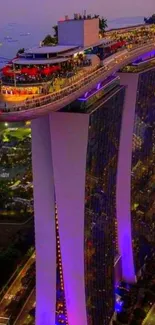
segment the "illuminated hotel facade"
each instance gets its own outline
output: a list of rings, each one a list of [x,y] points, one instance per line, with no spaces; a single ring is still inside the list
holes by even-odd
[[[116,185],[117,161],[121,123],[125,92],[125,88],[119,84],[119,77],[110,77],[88,93],[58,113],[52,113],[47,116],[32,121],[32,154],[34,185],[36,254],[37,271],[36,284],[36,324],[41,325],[44,318],[44,324],[53,325],[55,321],[56,289],[56,234],[59,230],[59,257],[61,253],[61,269],[62,289],[64,290],[67,325],[90,325],[101,324],[108,325],[114,313],[115,303],[114,289],[115,285],[114,263],[115,259],[116,235],[115,227],[116,217]],[[57,221],[55,229],[55,201],[57,206]]]
[[[155,225],[154,212],[154,182],[155,142],[155,112],[154,108],[155,102],[155,88],[154,84],[155,78],[155,73],[154,60],[147,61],[142,59],[124,68],[119,74],[122,84],[126,85],[126,93],[121,133],[118,165],[117,182],[117,207],[118,235],[119,251],[122,257],[122,271],[123,279],[128,282],[132,282],[136,281],[136,276],[141,275],[141,269],[145,263],[145,259],[151,252],[151,248],[155,245],[154,229]]]
[[[101,62],[96,54],[92,53],[92,60],[88,60],[92,68],[98,69],[103,64],[105,78],[99,76],[96,80],[103,80],[99,83],[90,81],[89,87],[92,89],[73,102],[79,95],[64,93],[64,98],[55,98],[55,102],[42,102],[34,102],[34,111],[30,101],[24,106],[26,119],[32,119],[32,156],[35,224],[36,260],[36,325],[52,325],[56,324],[75,325],[109,325],[115,311],[115,281],[119,282],[119,266],[122,262],[122,277],[125,281],[133,283],[136,279],[135,275],[140,266],[137,262],[140,254],[142,266],[145,257],[143,245],[149,250],[149,229],[153,240],[153,227],[150,231],[150,226],[153,221],[152,205],[147,213],[146,200],[151,192],[153,203],[153,192],[149,180],[153,177],[154,147],[153,140],[155,136],[153,107],[154,103],[154,69],[145,72],[129,73],[120,73],[120,78],[108,71],[110,66],[115,68],[116,58]],[[103,40],[99,41],[98,19],[76,18],[69,20],[67,16],[65,21],[58,24],[59,44],[51,48],[42,46],[24,53],[13,64],[26,66],[27,75],[25,81],[31,77],[32,72],[36,74],[45,72],[45,65],[59,63],[63,52],[63,63],[73,59],[74,55],[80,55],[82,47],[86,51],[90,48],[104,51]],[[8,81],[9,74],[13,77],[15,73],[8,67],[2,72]],[[38,67],[33,72],[27,63],[43,65],[43,70]],[[54,112],[53,105],[60,100],[62,109]],[[18,116],[22,119],[22,110],[18,106],[19,111],[15,111],[14,122]],[[124,55],[118,60],[128,60],[129,53],[126,49]],[[71,104],[65,107],[65,103],[71,102],[69,95],[73,95]],[[139,191],[139,186],[145,186],[145,191]],[[22,68],[19,72],[25,75]],[[74,39],[77,43],[72,47]],[[36,61],[39,55],[39,63]],[[11,92],[11,96],[17,95]],[[8,116],[12,113],[8,110]]]
[[[122,266],[122,279],[128,283],[134,283],[149,254],[154,243],[154,191],[153,184],[154,178],[155,142],[155,131],[154,127],[155,119],[154,107],[155,93],[154,88],[155,70],[154,66],[144,62],[129,65],[122,69],[117,76],[111,76],[78,99],[58,112],[51,113],[47,116],[32,121],[32,152],[34,187],[36,251],[37,274],[36,283],[37,296],[36,324],[52,325],[55,321],[56,291],[56,264],[59,263],[59,274],[64,300],[63,310],[66,324],[73,325],[92,325],[99,324],[108,325],[114,313],[115,307],[115,285],[120,276],[119,265],[115,265],[117,259]],[[57,207],[57,220],[55,229],[55,203]],[[58,260],[56,257],[56,245]]]

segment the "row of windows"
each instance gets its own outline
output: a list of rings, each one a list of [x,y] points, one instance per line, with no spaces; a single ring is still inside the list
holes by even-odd
[[[135,254],[135,263],[137,272],[141,268],[144,263],[145,256],[149,254],[151,250],[151,246],[155,244],[154,228],[155,218],[153,206],[154,204],[154,187],[153,185],[155,156],[153,148],[154,148],[155,134],[155,111],[154,107],[155,103],[155,70],[151,70],[143,73],[139,76],[138,91],[135,115],[134,132],[134,144],[132,160],[132,190],[131,194],[132,202],[132,230],[134,241],[133,245]]]
[[[88,322],[89,325],[107,325],[113,314],[114,308],[114,263],[116,240],[115,228],[116,212],[115,208],[117,160],[122,114],[125,90],[122,88],[112,97],[90,114],[89,137],[87,155],[86,178],[86,189],[85,220],[85,273],[86,295]]]

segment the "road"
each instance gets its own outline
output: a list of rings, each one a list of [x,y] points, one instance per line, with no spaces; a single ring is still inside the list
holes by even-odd
[[[143,325],[155,325],[155,304],[154,304],[148,313],[145,319],[142,324]]]
[[[24,305],[19,315],[18,316],[18,317],[14,323],[14,325],[23,325],[28,324],[30,320],[29,311],[32,309],[35,302],[35,289],[34,289],[29,296]]]
[[[11,285],[8,289],[1,301],[0,304],[0,317],[4,317],[7,316],[7,307],[14,299],[17,293],[18,292],[22,289],[22,285],[21,281],[30,267],[34,262],[35,258],[35,253],[33,253],[33,254],[26,263],[15,279]]]

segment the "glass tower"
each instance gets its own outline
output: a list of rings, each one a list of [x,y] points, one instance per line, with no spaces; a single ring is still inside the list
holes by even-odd
[[[155,225],[154,208],[154,174],[155,148],[154,144],[155,136],[155,90],[154,86],[155,74],[155,60],[146,60],[142,57],[138,61],[123,68],[120,74],[121,83],[126,85],[126,96],[123,115],[121,133],[118,166],[117,199],[117,211],[119,246],[122,257],[123,278],[128,282],[135,282],[136,276],[140,276],[140,271],[145,263],[145,260],[151,253],[155,243],[154,230]]]
[[[132,228],[133,246],[136,272],[144,265],[145,259],[151,252],[151,248],[155,243],[155,238],[154,234],[155,226],[154,193],[154,175],[155,153],[155,89],[154,85],[155,77],[155,68],[148,71],[143,71],[139,74],[135,112],[133,136],[132,163],[131,190],[131,206]]]
[[[34,188],[36,219],[37,247],[38,257],[37,262],[39,266],[36,279],[38,284],[42,283],[42,274],[46,275],[45,285],[38,286],[36,297],[36,316],[39,321],[44,318],[44,324],[62,323],[72,325],[109,325],[115,310],[115,263],[118,253],[117,248],[116,219],[116,197],[117,167],[121,127],[126,87],[120,85],[120,77],[110,76],[74,102],[60,111],[51,113],[47,116],[32,121],[32,135]],[[40,240],[46,232],[46,237],[40,246]],[[42,291],[46,300],[42,300]],[[49,301],[48,310],[44,311]],[[56,221],[55,218],[55,205],[56,207]]]
[[[87,313],[89,320],[88,324],[100,324],[107,325],[114,312],[114,264],[116,241],[115,225],[116,215],[116,186],[117,164],[120,132],[124,97],[124,88],[119,87],[113,94],[109,94],[107,100],[99,104],[96,103],[95,107],[90,108],[89,130],[88,139],[86,173],[85,221],[85,275],[86,295]]]
[[[85,294],[88,325],[108,325],[114,312],[115,299],[114,290],[115,285],[114,272],[114,261],[117,253],[116,248],[117,247],[116,240],[117,237],[115,224],[116,222],[116,187],[117,165],[121,125],[125,92],[125,87],[119,85],[119,78],[111,77],[102,84],[97,85],[97,89],[94,89],[91,93],[87,93],[76,102],[69,107],[65,108],[65,111],[77,112],[89,115],[88,140],[87,144],[86,165],[85,194],[84,234],[84,257],[85,279]]]

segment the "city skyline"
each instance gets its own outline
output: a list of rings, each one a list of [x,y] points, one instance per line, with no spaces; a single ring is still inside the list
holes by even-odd
[[[82,13],[86,9],[88,13],[94,13],[102,15],[107,18],[111,19],[123,17],[142,16],[147,16],[152,15],[155,9],[154,0],[150,0],[146,2],[139,0],[136,1],[132,0],[129,1],[119,0],[115,3],[111,0],[104,4],[102,0],[98,0],[97,3],[92,0],[86,0],[84,4],[81,0],[70,5],[70,1],[67,0],[62,4],[61,0],[57,1],[56,5],[53,6],[50,0],[45,0],[44,2],[41,0],[33,0],[33,6],[31,6],[31,1],[27,0],[25,3],[19,0],[14,0],[13,2],[9,0],[2,0],[1,5],[0,20],[2,25],[9,22],[26,23],[28,18],[29,24],[38,24],[54,23],[63,17],[67,14],[71,17],[74,12]]]

